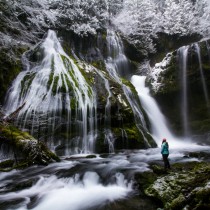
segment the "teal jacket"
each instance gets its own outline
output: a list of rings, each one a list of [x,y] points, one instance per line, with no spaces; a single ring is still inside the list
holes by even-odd
[[[169,154],[169,147],[167,142],[164,142],[161,147],[161,154]]]

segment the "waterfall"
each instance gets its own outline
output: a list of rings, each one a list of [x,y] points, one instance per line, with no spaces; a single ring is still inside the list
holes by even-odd
[[[105,143],[109,145],[109,152],[112,153],[114,152],[114,139],[113,135],[111,131],[111,100],[112,94],[110,90],[110,85],[108,79],[106,79],[106,78],[101,71],[99,71],[96,69],[97,74],[101,77],[104,83],[105,88],[108,94],[107,97],[105,108],[104,125],[104,139]]]
[[[143,108],[147,114],[151,124],[152,130],[152,135],[158,146],[160,146],[162,142],[162,139],[165,138],[169,141],[170,148],[176,149],[175,148],[181,149],[188,148],[194,148],[199,147],[198,145],[194,143],[188,138],[177,138],[168,127],[168,124],[163,114],[160,110],[157,103],[156,102],[152,97],[150,94],[150,92],[149,88],[145,86],[145,84],[146,76],[139,76],[136,75],[132,76],[131,80],[137,91],[141,101]]]
[[[127,77],[129,74],[129,67],[128,63],[129,63],[127,58],[125,55],[122,41],[119,36],[117,36],[115,32],[111,30],[107,30],[107,36],[108,52],[107,67],[109,68],[113,68],[114,66],[115,71],[110,71],[110,72],[113,77],[113,78],[117,79],[119,75],[123,77]],[[119,80],[118,81],[119,83]]]
[[[55,146],[60,143],[62,138],[66,140],[65,149],[66,147],[66,153],[75,152],[80,152],[84,153],[93,152],[94,148],[95,129],[96,107],[97,106],[95,94],[75,63],[64,51],[54,31],[49,30],[46,39],[32,51],[43,57],[35,63],[29,60],[30,54],[24,57],[26,64],[26,70],[21,72],[13,83],[7,95],[5,109],[8,115],[14,111],[20,106],[25,103],[24,107],[19,113],[17,121],[18,126],[24,129],[28,129],[32,134],[36,136],[37,130],[41,129],[42,133],[46,133],[46,138],[51,140],[50,144],[52,150]],[[58,130],[64,135],[56,141],[55,137]],[[70,146],[74,146],[74,150],[71,149]],[[70,135],[73,131],[74,136]],[[69,138],[73,138],[72,142]]]
[[[128,69],[128,60],[126,56],[125,55],[121,39],[117,36],[115,32],[111,30],[107,30],[107,35],[108,55],[108,56],[105,62],[107,71],[112,78],[113,79],[122,86],[122,89],[131,107],[135,117],[136,123],[137,126],[139,130],[144,138],[145,142],[149,147],[150,145],[141,129],[148,131],[147,129],[146,122],[145,122],[143,114],[138,103],[134,97],[132,92],[128,86],[124,85],[121,78],[119,77],[124,75],[124,73],[129,74]],[[121,100],[120,97],[119,100]]]
[[[206,102],[208,108],[209,100],[208,92],[205,79],[202,66],[202,62],[201,57],[200,48],[198,44],[199,43],[196,43],[194,44],[196,52],[198,57],[199,67],[201,79],[203,89],[204,95]]]
[[[188,54],[188,50],[189,46],[182,46],[178,51],[179,57],[180,64],[179,62],[181,73],[182,71],[182,81],[181,79],[182,87],[182,100],[181,98],[182,104],[181,108],[182,110],[183,125],[184,133],[185,137],[189,136],[189,132],[188,117],[188,113],[187,90],[187,70]]]
[[[151,124],[153,137],[157,144],[160,146],[162,139],[165,138],[169,140],[171,145],[175,144],[175,138],[167,126],[167,123],[164,116],[161,112],[157,104],[153,98],[151,97],[149,88],[145,86],[145,84],[146,76],[139,76],[136,75],[132,76],[131,81],[135,87],[138,93],[143,107],[147,114]]]

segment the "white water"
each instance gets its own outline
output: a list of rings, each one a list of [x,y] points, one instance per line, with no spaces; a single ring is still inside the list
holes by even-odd
[[[111,30],[108,30],[107,33],[108,53],[108,57],[105,63],[106,63],[106,68],[109,74],[115,81],[121,85],[123,92],[125,95],[131,107],[135,117],[136,124],[139,130],[144,138],[146,144],[149,146],[149,144],[142,131],[143,128],[147,133],[147,128],[146,123],[144,119],[143,113],[142,113],[139,105],[136,100],[133,96],[132,92],[128,86],[124,85],[120,77],[122,74],[123,76],[125,72],[128,76],[129,73],[127,67],[128,69],[128,60],[124,53],[124,51],[121,39],[117,36],[115,32]],[[123,104],[123,100],[120,98],[117,99]],[[124,73],[122,71],[123,68]]]
[[[20,73],[14,82],[8,94],[5,107],[7,114],[9,114],[14,111],[20,106],[25,103],[25,105],[18,115],[18,123],[21,128],[25,128],[25,124],[31,124],[31,131],[33,135],[38,126],[42,125],[42,129],[45,126],[51,135],[51,139],[53,139],[57,129],[62,129],[66,134],[66,155],[71,152],[71,148],[68,148],[68,143],[72,127],[77,130],[78,139],[76,144],[78,145],[78,151],[87,153],[94,150],[93,142],[95,137],[96,107],[97,106],[96,99],[94,92],[85,79],[77,66],[74,62],[64,51],[54,31],[49,30],[47,37],[39,47],[43,52],[44,56],[42,60],[37,63],[34,68],[28,60],[27,70]],[[74,117],[73,115],[71,106],[75,106]],[[51,142],[51,149],[55,148],[54,142]],[[25,60],[27,62],[26,57]]]
[[[133,76],[132,76],[131,80],[136,89],[138,93],[143,107],[147,114],[151,124],[152,130],[152,135],[158,146],[161,146],[162,140],[165,137],[168,141],[171,149],[172,148],[183,148],[190,147],[191,149],[196,148],[202,148],[202,146],[199,146],[191,142],[190,141],[190,140],[185,138],[185,139],[178,138],[175,136],[173,134],[168,127],[167,122],[164,115],[161,112],[156,101],[151,97],[149,88],[145,86],[145,82],[146,76],[139,76],[135,75]]]
[[[131,79],[132,84],[134,85],[139,95],[141,103],[149,118],[152,128],[152,134],[155,140],[158,144],[160,146],[162,139],[165,138],[169,140],[170,141],[170,145],[175,145],[174,137],[169,130],[166,124],[167,124],[165,119],[158,106],[154,99],[150,96],[150,90],[145,85],[146,76],[138,76],[134,75]]]
[[[112,30],[107,30],[107,35],[108,53],[108,59],[107,66],[111,65],[110,66],[112,69],[114,65],[114,67],[115,71],[111,72],[110,72],[115,80],[116,78],[119,83],[118,76],[118,75],[123,76],[125,77],[129,75],[129,69],[127,57],[125,55],[122,41],[119,36],[117,36],[115,32]]]
[[[53,175],[48,177],[41,176],[35,185],[28,189],[23,190],[16,193],[11,192],[0,196],[0,200],[6,201],[10,200],[23,198],[24,200],[21,204],[21,208],[16,208],[16,210],[24,210],[28,209],[27,204],[31,203],[30,197],[38,195],[39,204],[35,207],[31,209],[36,210],[59,210],[67,210],[71,209],[72,210],[87,209],[91,207],[99,206],[115,200],[125,198],[132,189],[132,183],[128,183],[124,178],[123,174],[117,173],[115,176],[115,183],[107,185],[107,186],[100,183],[100,178],[97,173],[93,172],[86,172],[81,181],[79,175],[77,174],[72,178],[60,178],[60,179]]]
[[[157,161],[161,161],[160,148],[153,148],[153,149],[129,151],[122,151],[117,154],[113,154],[105,158],[98,157],[93,159],[88,159],[81,155],[80,157],[72,156],[73,161],[68,161],[64,160],[59,163],[54,163],[44,167],[33,166],[27,169],[19,170],[14,170],[7,173],[1,173],[0,176],[0,209],[5,210],[25,210],[29,209],[38,210],[76,210],[99,209],[105,205],[109,205],[112,201],[112,204],[122,199],[124,204],[134,195],[135,191],[132,180],[135,173],[139,173],[151,170],[149,165]],[[183,156],[188,154],[188,152],[201,150],[209,153],[209,148],[195,148],[188,146],[190,147],[181,147],[177,149],[171,149],[170,154],[170,163],[181,162],[200,161],[196,158],[183,158]],[[23,186],[23,189],[14,191],[12,187],[19,186]],[[24,186],[28,183],[33,183],[33,186]],[[116,209],[113,205],[114,210],[119,209],[116,203]]]
[[[67,210],[71,209],[72,210],[87,209],[93,207],[102,205],[107,202],[111,202],[115,200],[125,198],[131,190],[131,184],[126,183],[122,174],[116,174],[116,182],[107,186],[100,184],[100,177],[94,172],[86,172],[80,182],[79,175],[75,175],[74,178],[65,178],[59,179],[55,176],[45,177],[40,177],[39,181],[31,188],[22,191],[17,194],[15,193],[10,193],[0,196],[0,199],[4,199],[6,200],[16,198],[25,198],[25,200],[22,204],[22,207],[15,209],[18,210],[28,210],[27,205],[30,201],[29,197],[33,196],[38,194],[41,199],[40,203],[34,208],[31,209],[36,210]]]

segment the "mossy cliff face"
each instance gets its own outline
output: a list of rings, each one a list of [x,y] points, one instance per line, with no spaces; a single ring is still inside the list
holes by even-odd
[[[2,171],[7,170],[9,170],[13,168],[24,167],[35,164],[40,164],[45,165],[51,162],[55,161],[59,161],[59,158],[46,147],[43,143],[38,141],[26,132],[23,132],[15,127],[11,125],[0,124],[0,142],[1,148],[5,148],[2,152],[4,156],[9,158],[10,160],[11,161],[7,160],[6,162],[2,162],[0,166]],[[5,168],[7,169],[2,169]]]
[[[21,58],[22,54],[27,48],[28,47],[24,48],[17,49],[17,57],[11,57],[7,54],[9,50],[5,49],[1,49],[0,54],[0,103],[3,103],[4,99],[4,98],[9,87],[12,83],[12,82],[15,78],[21,71],[23,67],[21,62]]]
[[[207,91],[207,95],[209,95],[210,85],[210,73],[209,40],[200,42],[194,43],[186,47],[187,48],[186,79],[186,87],[187,91],[186,94],[187,98],[188,110],[189,129],[192,135],[200,135],[208,133],[210,129],[209,116],[208,114],[210,109],[209,104],[205,95],[204,85]],[[177,135],[182,135],[183,131],[182,121],[183,99],[183,94],[184,89],[183,84],[183,65],[182,58],[181,49],[180,49],[168,54],[161,63],[156,64],[152,69],[147,79],[147,84],[151,87],[152,93],[160,105],[160,107],[168,119],[172,128]],[[199,50],[200,52],[200,62],[199,59]]]
[[[197,163],[199,162],[193,162],[189,163],[177,163],[173,165],[173,171],[168,172],[164,175],[156,175],[156,179],[154,173],[149,182],[152,185],[148,186],[149,185],[145,186],[144,191],[145,194],[159,202],[160,207],[162,207],[167,210],[190,209],[210,209],[210,188],[209,184],[210,180],[210,164],[203,162]]]
[[[128,100],[123,90],[122,83],[127,86],[131,91],[140,108],[141,106],[137,93],[133,85],[128,80],[121,78],[122,84],[118,83],[114,80],[109,75],[106,71],[104,63],[101,60],[101,65],[93,65],[77,60],[77,64],[82,71],[85,77],[89,83],[96,92],[97,98],[97,119],[98,137],[96,140],[96,152],[109,152],[110,148],[105,136],[110,132],[112,136],[111,136],[115,149],[126,149],[144,148],[150,146],[156,146],[150,134],[142,127],[141,132],[137,127],[134,113]],[[109,89],[106,85],[106,81],[109,85]],[[147,120],[147,124],[149,127],[149,123]],[[146,120],[146,115],[144,115]]]
[[[56,133],[53,136],[57,154],[63,154],[65,151],[65,143],[68,138],[68,145],[74,145],[75,139],[80,138],[81,133],[78,133],[78,124],[75,123],[75,119],[77,119],[79,103],[75,89],[83,91],[76,74],[75,71],[84,79],[87,90],[87,94],[82,92],[83,96],[88,95],[89,98],[96,97],[94,107],[96,104],[97,109],[94,115],[95,120],[97,123],[97,135],[95,152],[110,152],[110,143],[107,139],[111,140],[113,145],[116,149],[129,148],[143,148],[152,146],[156,146],[152,138],[147,129],[140,124],[138,126],[134,111],[131,105],[135,101],[137,106],[142,109],[137,93],[133,85],[125,78],[114,79],[107,71],[104,59],[98,60],[93,55],[92,60],[85,61],[77,56],[71,48],[68,48],[68,44],[62,43],[65,47],[65,51],[69,53],[69,56],[58,53],[61,62],[67,71],[56,75],[56,72],[59,72],[58,66],[53,56],[52,57],[49,66],[50,71],[46,80],[46,87],[52,98],[59,94],[64,101],[68,93],[70,99],[72,99],[70,104],[71,118],[67,118],[65,110],[54,113],[53,110],[48,110],[47,116],[55,116],[59,119],[68,121],[70,129],[66,129],[66,124],[60,126],[56,131],[49,131],[50,123],[39,128],[36,127],[41,125],[41,117],[36,119],[39,121],[34,129],[31,129],[32,124],[30,121],[31,117],[27,118],[25,128],[32,131],[35,137],[38,138],[45,135],[51,138],[52,133]],[[40,66],[45,56],[41,43],[26,53],[25,52],[25,57],[31,69],[36,66]],[[36,77],[38,71],[28,71],[20,82],[21,86],[20,95],[24,97],[33,81]],[[125,87],[131,96],[131,100],[125,93],[124,89]],[[99,52],[101,52],[97,47],[98,58],[101,56]],[[71,65],[75,65],[75,70],[73,70]],[[44,101],[46,96],[43,95],[42,101]],[[147,127],[149,127],[149,122],[146,120]],[[145,114],[142,110],[142,114],[146,118]],[[42,114],[36,113],[36,115],[41,116]],[[83,55],[78,53],[80,57]],[[45,120],[43,116],[43,121]]]

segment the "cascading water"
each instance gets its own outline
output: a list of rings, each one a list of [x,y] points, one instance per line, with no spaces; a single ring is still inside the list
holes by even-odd
[[[202,146],[199,146],[191,141],[189,138],[184,138],[184,139],[176,137],[169,128],[166,120],[164,115],[161,112],[156,101],[151,97],[149,88],[145,86],[145,84],[146,76],[139,76],[135,75],[133,76],[132,76],[131,80],[136,89],[138,93],[144,109],[147,114],[151,124],[152,130],[152,135],[158,146],[161,146],[162,140],[164,138],[166,138],[169,142],[170,148],[176,149],[177,147],[178,149],[183,148],[190,147],[191,149],[196,148],[202,148]]]
[[[114,66],[115,71],[110,71],[111,74],[113,78],[117,79],[119,83],[119,80],[116,78],[120,77],[117,75],[123,76],[121,77],[126,77],[130,74],[129,69],[128,61],[126,56],[125,55],[122,41],[119,36],[117,36],[115,32],[111,30],[107,30],[107,35],[108,53],[107,66],[113,68]]]
[[[85,79],[77,66],[71,58],[64,52],[54,31],[49,30],[47,37],[41,45],[34,49],[34,51],[38,51],[44,57],[34,66],[25,56],[25,61],[27,61],[27,69],[19,74],[8,93],[5,109],[8,114],[14,111],[20,106],[25,104],[18,116],[17,123],[19,127],[29,129],[35,136],[35,131],[39,126],[39,129],[46,129],[41,133],[46,133],[46,136],[51,139],[51,149],[61,142],[56,142],[54,138],[58,129],[60,133],[63,133],[63,137],[59,137],[59,139],[66,139],[66,155],[70,152],[83,153],[93,152],[94,148],[95,123],[96,111],[96,100],[94,92]],[[74,146],[74,152],[70,149],[72,143]],[[74,137],[74,140],[70,143],[69,139]],[[72,131],[75,136],[69,136]],[[26,127],[31,123],[31,127]]]
[[[135,87],[139,95],[143,107],[146,112],[151,123],[152,129],[152,133],[153,137],[160,147],[161,141],[164,137],[170,140],[170,145],[174,146],[176,144],[175,139],[171,132],[167,127],[167,123],[163,114],[161,113],[159,108],[157,104],[154,99],[150,96],[150,92],[149,88],[145,86],[145,84],[146,76],[138,76],[134,75],[133,77],[132,75],[131,81]]]
[[[188,50],[189,46],[183,46],[178,50],[179,58],[180,64],[179,62],[180,67],[179,67],[181,72],[182,72],[182,92],[182,97],[181,102],[182,100],[182,107],[181,105],[182,111],[183,123],[184,135],[185,137],[189,136],[189,132],[188,117],[188,111],[187,90],[187,70],[188,54]]]
[[[130,72],[128,72],[128,60],[124,53],[123,47],[121,39],[117,36],[115,32],[111,30],[108,30],[107,33],[108,54],[108,55],[107,59],[105,63],[106,64],[106,68],[109,74],[115,81],[121,85],[124,93],[133,111],[135,117],[136,123],[136,124],[144,139],[147,146],[151,146],[150,145],[147,140],[142,131],[143,128],[146,132],[147,130],[146,122],[145,121],[139,105],[135,98],[133,96],[132,92],[128,86],[124,85],[120,77],[120,76],[124,76],[125,71],[127,76],[128,76]],[[122,69],[124,69],[124,72],[122,72]]]
[[[96,70],[98,74],[102,79],[104,83],[105,88],[107,92],[108,93],[105,107],[104,122],[104,127],[105,127],[104,131],[104,135],[105,143],[107,143],[109,146],[109,152],[112,153],[114,152],[114,146],[113,135],[111,131],[111,100],[112,94],[110,90],[110,85],[108,79],[106,79],[106,78],[101,71]]]
[[[197,44],[199,43],[196,43],[194,44],[196,52],[198,57],[199,67],[201,79],[203,89],[205,100],[208,108],[209,103],[209,99],[207,87],[203,71],[202,64],[200,49],[199,45]]]

